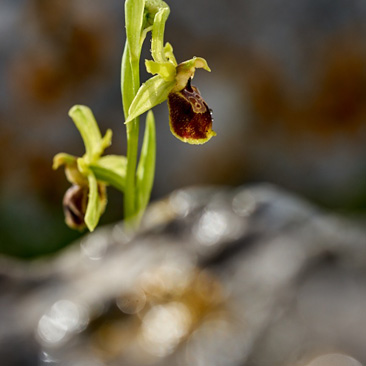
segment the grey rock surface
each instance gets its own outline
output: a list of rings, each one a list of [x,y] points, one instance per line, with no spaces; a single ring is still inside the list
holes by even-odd
[[[122,225],[102,228],[88,235],[57,256],[28,264],[2,259],[0,277],[0,365],[10,366],[21,365],[122,366],[147,365],[247,366],[328,365],[324,359],[343,366],[366,364],[366,228],[361,221],[356,222],[324,212],[298,198],[269,185],[235,188],[192,188],[174,192],[168,197],[151,205],[145,217],[141,230],[135,236],[127,235]]]

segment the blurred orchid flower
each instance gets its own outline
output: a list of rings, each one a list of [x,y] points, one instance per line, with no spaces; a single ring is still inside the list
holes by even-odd
[[[53,162],[53,170],[65,165],[65,173],[68,180],[72,185],[65,194],[63,201],[65,220],[68,226],[74,229],[82,229],[86,226],[91,231],[93,231],[105,209],[107,203],[106,186],[111,185],[123,192],[124,188],[126,163],[126,157],[122,156],[112,155],[101,156],[106,148],[111,145],[112,131],[108,129],[103,138],[97,123],[91,110],[87,106],[76,105],[69,111],[69,115],[73,120],[81,135],[85,145],[86,153],[80,158],[64,153],[60,153],[55,156]]]

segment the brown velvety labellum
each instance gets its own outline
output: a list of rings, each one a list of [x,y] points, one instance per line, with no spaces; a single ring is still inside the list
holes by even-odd
[[[200,93],[196,87],[192,86],[189,79],[186,87],[180,91],[170,93],[168,97],[169,114],[170,120],[170,127],[173,134],[182,141],[194,144],[201,144],[207,142],[215,133],[212,129],[212,123],[213,121],[211,111],[201,96]]]
[[[84,218],[85,216],[88,199],[88,187],[84,187],[77,185],[72,185],[66,192],[63,199],[63,206],[65,217],[65,222],[70,228],[82,230],[85,226]]]

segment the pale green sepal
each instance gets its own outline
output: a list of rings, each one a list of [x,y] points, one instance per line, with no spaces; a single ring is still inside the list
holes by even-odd
[[[125,15],[126,31],[127,41],[129,45],[130,53],[131,60],[139,60],[141,50],[140,39],[141,36],[145,4],[145,0],[126,0],[125,5]]]
[[[57,170],[60,166],[65,165],[75,164],[77,159],[75,156],[65,153],[59,153],[54,156],[53,161],[52,169],[55,170]]]
[[[91,233],[97,225],[101,215],[100,203],[98,193],[98,185],[97,180],[93,173],[90,173],[88,176],[89,191],[87,208],[84,220],[87,227]]]
[[[130,122],[142,114],[146,112],[167,99],[168,95],[171,91],[175,84],[175,80],[170,82],[166,81],[158,75],[157,75],[147,80],[144,84],[142,84],[130,106],[129,113],[128,117],[125,123],[129,123]]]
[[[106,183],[123,192],[124,191],[125,183],[126,172],[127,158],[124,156],[112,155],[108,155],[102,157],[95,163],[89,165],[90,170],[93,172],[97,180]]]
[[[149,201],[154,179],[155,170],[156,150],[156,140],[155,121],[154,116],[152,111],[149,111],[146,118],[146,123],[143,143],[139,163],[138,165],[136,178],[137,180],[136,184],[137,186],[137,200],[136,204],[138,213],[144,212],[144,211],[147,206]]]
[[[85,146],[87,159],[91,162],[96,156],[100,154],[100,142],[102,138],[99,128],[92,112],[88,107],[81,105],[75,105],[69,110],[69,115],[73,120],[82,137]]]
[[[154,20],[152,31],[151,47],[151,51],[153,59],[157,62],[161,62],[166,61],[164,53],[164,36],[165,24],[170,12],[170,10],[168,6],[160,9],[155,15]]]
[[[211,71],[205,59],[198,57],[193,57],[193,58],[182,63],[177,66],[176,71],[176,84],[173,90],[173,92],[179,91],[185,88],[189,79],[194,77],[196,67],[197,68],[202,68],[207,71]]]
[[[154,75],[157,74],[161,76],[165,81],[172,81],[175,79],[176,75],[176,68],[173,63],[169,61],[161,62],[157,62],[150,60],[145,60],[145,62],[146,70],[150,73]]]

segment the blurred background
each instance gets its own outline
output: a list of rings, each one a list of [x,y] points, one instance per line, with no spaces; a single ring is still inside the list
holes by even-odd
[[[350,214],[366,214],[366,1],[360,0],[223,0],[167,1],[171,8],[166,30],[166,38],[173,46],[178,63],[197,55],[206,58],[213,72],[197,71],[194,82],[213,111],[215,138],[203,146],[186,145],[174,138],[169,131],[167,107],[165,103],[156,108],[157,132],[157,170],[152,200],[159,199],[177,188],[192,185],[239,185],[265,181],[274,183],[328,209]],[[55,172],[51,169],[53,156],[60,151],[82,156],[84,148],[78,132],[66,114],[73,104],[86,104],[92,108],[103,134],[108,127],[114,129],[113,144],[108,153],[126,154],[126,143],[120,92],[120,63],[124,42],[124,13],[122,0],[2,0],[0,4],[0,147],[0,253],[27,258],[53,253],[82,234],[69,230],[64,223],[61,201],[68,184],[61,169]],[[101,225],[122,219],[123,196],[109,188],[109,203]],[[148,41],[141,59],[150,58]],[[142,68],[142,81],[149,77]]]

